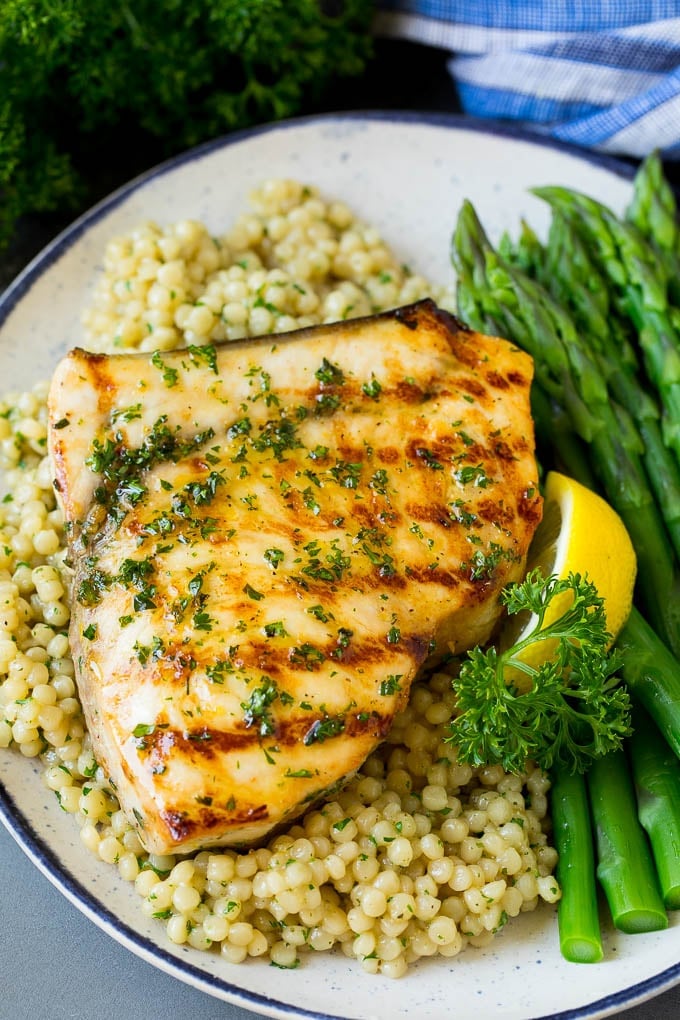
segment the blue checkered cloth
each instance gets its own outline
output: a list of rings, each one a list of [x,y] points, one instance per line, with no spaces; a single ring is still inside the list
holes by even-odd
[[[464,111],[474,116],[516,120],[553,138],[615,154],[642,157],[657,148],[666,159],[680,159],[680,0],[498,0],[378,0],[375,34],[407,39],[452,51],[448,63]]]

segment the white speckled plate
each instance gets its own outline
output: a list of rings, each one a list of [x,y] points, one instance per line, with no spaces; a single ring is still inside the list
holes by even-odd
[[[189,153],[132,182],[80,219],[35,260],[0,300],[0,377],[3,389],[28,386],[49,374],[61,353],[81,340],[79,320],[107,239],[151,217],[163,223],[187,216],[204,220],[215,233],[229,225],[255,183],[272,176],[292,176],[317,186],[327,195],[345,199],[361,217],[375,224],[404,261],[437,283],[449,280],[449,235],[463,197],[471,198],[494,238],[524,215],[539,229],[547,222],[543,205],[526,193],[533,184],[563,184],[578,187],[620,209],[630,192],[629,173],[613,162],[582,157],[563,147],[545,145],[507,130],[497,132],[450,117],[397,114],[349,114],[298,120],[232,136]],[[13,752],[0,751],[0,812],[7,827],[37,866],[70,900],[114,938],[156,966],[210,994],[271,1017],[442,1020],[452,1015],[525,1020],[536,1018],[605,1017],[680,982],[680,917],[666,933],[625,937],[606,930],[604,963],[593,966],[570,965],[560,957],[554,912],[549,907],[511,922],[488,950],[469,950],[453,960],[428,959],[398,982],[367,976],[342,956],[311,955],[298,970],[281,972],[258,960],[235,968],[214,955],[169,945],[161,926],[144,918],[134,890],[82,848],[75,825],[40,782],[35,765]]]

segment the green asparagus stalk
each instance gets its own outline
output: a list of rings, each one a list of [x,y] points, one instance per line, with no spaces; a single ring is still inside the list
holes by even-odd
[[[680,342],[670,314],[668,267],[655,249],[632,223],[619,220],[607,207],[585,195],[559,187],[534,188],[534,193],[548,202],[553,210],[559,210],[572,227],[583,236],[591,247],[601,269],[617,290],[620,307],[630,318],[636,327],[647,374],[657,390],[664,409],[664,441],[680,459]]]
[[[594,823],[597,852],[597,875],[606,896],[615,927],[630,934],[660,930],[668,927],[668,920],[646,835],[638,822],[634,789],[624,751],[616,751],[594,761],[587,776],[587,782]]]
[[[603,959],[603,951],[598,912],[593,840],[587,789],[585,777],[578,773],[571,774],[564,770],[554,769],[552,773],[551,804],[554,843],[559,855],[557,874],[562,893],[558,908],[558,923],[561,953],[565,959],[575,963],[594,963]]]
[[[601,365],[607,377],[622,364],[637,373],[639,369],[639,359],[630,338],[630,326],[617,310],[611,298],[607,279],[593,260],[590,249],[570,226],[566,218],[557,210],[553,210],[544,258],[537,270],[537,278],[561,305],[571,313],[580,332],[585,327],[588,332],[586,339],[588,347],[604,358],[615,353],[614,362]]]
[[[535,380],[531,389],[531,408],[536,432],[539,460],[547,462],[558,470],[580,481],[589,488],[596,490],[598,486],[587,460],[587,448],[579,436],[573,430],[569,416],[562,406],[545,392]]]
[[[486,314],[493,318],[493,325],[534,357],[536,376],[540,386],[563,406],[570,417],[574,429],[590,447],[592,463],[607,496],[627,526],[637,554],[639,566],[639,591],[654,626],[673,650],[680,652],[680,579],[676,573],[668,535],[649,485],[642,461],[644,446],[626,411],[612,402],[597,362],[579,345],[577,333],[568,315],[538,283],[516,269],[503,263],[492,247],[470,203],[463,204],[452,240],[452,258],[465,294],[465,307],[460,306],[463,317],[475,298],[477,320],[483,324]]]
[[[660,427],[661,414],[658,401],[640,382],[643,374],[636,355],[609,300],[606,282],[592,261],[580,236],[571,231],[564,217],[558,212],[553,215],[545,257],[539,271],[539,278],[559,303],[573,315],[578,334],[578,342],[587,347],[595,359],[613,397],[628,411],[635,423],[642,442],[642,454],[648,478],[670,536],[676,555],[680,558],[680,464],[674,455],[664,444]]]
[[[655,243],[661,252],[680,253],[680,229],[678,225],[676,200],[672,189],[665,179],[662,162],[657,152],[645,157],[635,175],[633,195],[625,214],[626,220],[631,223],[648,239]]]
[[[536,277],[545,257],[545,250],[536,233],[526,220],[522,219],[520,223],[520,232],[517,240],[513,240],[507,232],[503,234],[499,242],[498,251],[504,261],[524,271],[531,277]]]
[[[680,339],[671,315],[652,309],[646,309],[640,293],[634,288],[628,288],[625,303],[631,318],[637,329],[640,346],[643,351],[647,373],[659,392],[664,408],[662,427],[665,444],[680,458]]]
[[[495,327],[495,331],[511,339],[534,357],[534,369],[537,380],[546,393],[560,401],[568,412],[578,432],[588,441],[599,427],[598,420],[574,385],[571,377],[568,354],[555,329],[549,313],[542,301],[532,299],[522,291],[527,287],[539,287],[522,273],[505,265],[493,249],[471,204],[466,201],[461,208],[452,240],[451,254],[458,278],[459,312],[464,319],[469,312],[472,299],[477,303],[475,328]],[[596,395],[601,402],[605,395],[603,391]]]
[[[655,248],[668,273],[669,293],[675,305],[680,304],[680,226],[676,201],[674,193],[664,176],[663,166],[658,154],[654,152],[644,159],[635,175],[633,197],[625,213],[625,219],[640,231]]]
[[[534,194],[548,203],[552,209],[560,211],[568,221],[591,244],[593,253],[606,277],[623,292],[630,286],[639,289],[645,309],[663,312],[668,309],[668,282],[667,267],[659,260],[657,251],[633,224],[620,219],[605,205],[582,193],[559,186],[548,186],[533,189]]]
[[[633,698],[643,706],[652,718],[676,756],[680,759],[680,663],[634,607],[627,621],[617,638],[616,646],[621,654],[621,669],[623,678]]]
[[[670,910],[680,909],[680,763],[662,738],[650,717],[640,705],[636,705],[634,711],[634,731],[628,742],[628,747],[638,806],[638,817],[650,840],[658,878],[665,906]]]

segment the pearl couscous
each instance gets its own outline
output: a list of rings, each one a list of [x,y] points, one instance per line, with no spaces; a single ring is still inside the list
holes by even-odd
[[[560,896],[554,873],[557,856],[547,839],[547,776],[535,767],[513,776],[496,766],[475,769],[457,763],[445,732],[456,707],[449,674],[437,671],[414,686],[409,703],[385,741],[334,799],[309,811],[301,820],[257,850],[201,852],[189,859],[147,855],[93,755],[80,708],[69,647],[69,580],[62,520],[55,499],[47,450],[46,384],[0,401],[0,463],[7,495],[0,506],[0,746],[44,762],[43,779],[63,810],[75,816],[84,846],[136,887],[142,912],[164,924],[169,941],[215,952],[233,964],[261,955],[280,968],[297,967],[306,951],[337,948],[368,972],[400,977],[421,956],[455,956],[468,945],[485,946],[510,918]],[[84,313],[85,346],[97,351],[158,350],[277,332],[381,311],[429,296],[450,307],[453,299],[401,265],[373,228],[358,221],[344,203],[323,200],[315,190],[293,181],[267,181],[251,198],[251,207],[224,236],[213,237],[202,223],[185,220],[163,229],[152,222],[109,244],[91,307]]]

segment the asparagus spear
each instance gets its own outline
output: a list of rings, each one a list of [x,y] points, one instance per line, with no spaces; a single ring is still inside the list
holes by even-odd
[[[558,923],[561,952],[565,959],[575,963],[593,963],[603,959],[603,951],[598,913],[593,841],[587,790],[585,777],[578,773],[571,774],[563,769],[552,769],[551,806],[554,842],[559,855],[557,875],[562,891],[558,909]]]
[[[588,774],[587,779],[596,837],[597,857],[597,876],[605,892],[614,924],[618,929],[630,934],[665,929],[668,925],[668,919],[659,888],[658,880],[645,834],[637,819],[634,788],[628,769],[625,752],[621,750],[594,761]]]
[[[606,282],[593,262],[581,238],[571,230],[560,212],[553,215],[546,254],[538,276],[556,300],[572,313],[580,342],[590,350],[614,398],[628,411],[635,422],[642,442],[643,456],[648,477],[676,553],[680,558],[680,465],[671,451],[664,445],[659,424],[660,412],[658,401],[641,383],[642,372],[636,354],[610,304]]]
[[[636,705],[634,712],[634,731],[628,742],[632,772],[636,791],[639,819],[649,837],[665,907],[670,910],[680,909],[680,763],[666,743],[660,737],[659,732],[650,717],[640,705]]]
[[[559,186],[546,186],[533,189],[533,193],[547,202],[553,210],[559,210],[573,227],[585,237],[604,273],[618,289],[624,292],[631,286],[640,289],[645,309],[665,312],[668,306],[668,277],[666,266],[661,263],[654,248],[644,236],[632,223],[621,220],[605,205],[582,193]]]
[[[502,262],[493,249],[470,203],[463,203],[452,241],[452,257],[465,293],[464,315],[475,296],[478,320],[483,323],[487,313],[503,333],[534,356],[537,382],[550,396],[554,396],[569,414],[574,430],[590,445],[591,461],[607,497],[626,523],[639,559],[639,590],[654,626],[673,649],[680,651],[680,579],[676,574],[667,534],[642,464],[643,443],[624,409],[612,403],[597,363],[579,343],[577,333],[568,315],[537,282]]]
[[[521,219],[519,236],[515,242],[506,231],[500,239],[498,249],[500,256],[508,263],[521,269],[532,277],[536,277],[545,257],[544,247],[533,229],[526,220]]]
[[[626,295],[626,303],[631,319],[637,328],[640,346],[643,351],[647,373],[659,392],[664,408],[662,427],[665,444],[680,458],[680,341],[672,315],[645,307],[642,295],[634,288],[629,288]]]
[[[583,327],[588,329],[587,343],[592,350],[603,356],[615,353],[614,363],[604,365],[607,377],[622,364],[637,372],[639,368],[639,359],[631,341],[629,327],[612,302],[607,279],[593,260],[590,249],[570,226],[567,220],[558,210],[553,210],[544,258],[537,270],[537,277],[559,303],[573,315],[579,330]]]
[[[663,252],[680,253],[680,231],[677,218],[677,208],[674,193],[665,178],[662,163],[657,153],[652,153],[641,163],[635,176],[633,196],[625,214],[627,221],[631,223]]]
[[[581,439],[574,431],[568,414],[558,401],[548,395],[535,380],[531,389],[531,407],[536,433],[539,459],[545,457],[550,464],[570,476],[576,478],[589,488],[596,490],[597,484],[588,464],[587,455],[587,448]]]
[[[664,409],[663,431],[666,443],[680,459],[680,342],[670,312],[668,292],[669,278],[668,269],[654,248],[632,223],[621,221],[605,206],[589,197],[562,187],[535,188],[533,192],[563,214],[576,232],[580,232],[591,247],[602,270],[617,290],[620,307],[630,318],[636,327],[647,373],[658,392]]]
[[[560,401],[568,412],[578,433],[588,442],[600,426],[597,418],[589,408],[588,401],[592,398],[601,403],[606,397],[605,390],[598,385],[597,375],[593,374],[586,378],[587,399],[583,397],[572,380],[568,352],[561,340],[551,318],[554,302],[535,300],[535,294],[547,296],[541,288],[519,271],[504,264],[491,245],[472,205],[466,201],[461,208],[452,240],[451,256],[458,275],[459,312],[463,318],[469,313],[472,300],[476,302],[476,322],[479,328],[491,328],[512,340],[534,356],[534,369],[537,380],[546,393]],[[534,297],[523,292],[528,288],[534,288]],[[589,392],[591,386],[599,392]]]
[[[626,623],[617,638],[616,646],[621,654],[623,677],[631,694],[648,712],[674,752],[680,759],[680,664],[638,611],[634,607]]]
[[[680,304],[680,226],[674,192],[666,180],[659,155],[655,152],[645,158],[638,169],[634,181],[634,193],[625,215],[626,220],[634,225],[656,249],[668,273],[670,295],[675,305]]]

